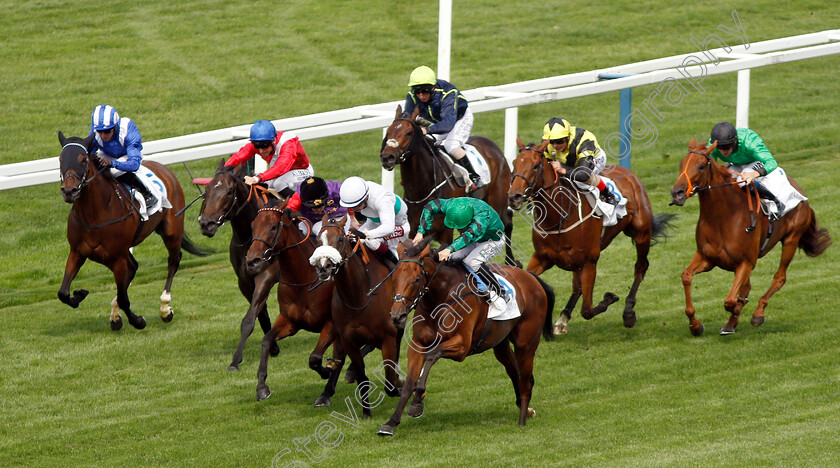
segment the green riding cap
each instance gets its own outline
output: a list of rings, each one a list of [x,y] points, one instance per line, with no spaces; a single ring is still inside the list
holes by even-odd
[[[454,199],[446,206],[444,223],[447,228],[463,230],[472,220],[474,215],[474,210],[471,204],[466,199]]]

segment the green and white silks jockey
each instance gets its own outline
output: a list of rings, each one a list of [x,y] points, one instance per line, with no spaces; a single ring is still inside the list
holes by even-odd
[[[735,128],[730,122],[722,122],[715,125],[711,133],[709,143],[717,142],[717,148],[711,152],[711,156],[720,161],[728,163],[730,170],[741,174],[741,179],[746,183],[754,182],[761,198],[775,202],[776,210],[770,213],[770,220],[774,221],[798,204],[798,200],[806,199],[791,186],[784,171],[779,165],[760,137],[755,131],[745,128]]]
[[[447,227],[460,230],[460,236],[439,252],[439,260],[461,260],[472,273],[477,275],[484,284],[489,286],[489,300],[492,307],[487,316],[496,316],[506,311],[505,291],[485,263],[493,258],[504,249],[504,226],[498,214],[483,200],[467,197],[449,199],[436,199],[425,205],[421,215],[417,233],[414,240],[418,242],[429,229],[435,216],[444,215],[444,223]]]
[[[397,261],[397,245],[408,238],[410,227],[407,217],[407,205],[393,192],[374,182],[367,181],[359,177],[354,176],[346,179],[342,184],[340,190],[340,205],[349,211],[363,215],[367,220],[357,229],[350,230],[363,241],[367,247],[393,262]]]

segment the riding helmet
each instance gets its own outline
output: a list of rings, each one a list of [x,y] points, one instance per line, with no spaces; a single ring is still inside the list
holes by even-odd
[[[717,141],[718,148],[722,146],[727,147],[732,146],[734,152],[736,151],[738,146],[738,141],[737,132],[734,126],[728,122],[720,122],[714,126],[711,132],[710,141],[711,142]]]
[[[328,196],[328,188],[326,183],[321,177],[311,177],[302,182],[299,189],[301,201],[304,205],[317,207],[324,204],[326,199]]]
[[[571,126],[567,120],[559,117],[555,117],[548,120],[544,127],[542,140],[556,140],[569,137],[571,130]]]
[[[464,229],[472,221],[474,214],[474,210],[472,204],[465,198],[458,198],[454,199],[451,199],[446,206],[444,222],[445,226],[454,229]]]
[[[277,134],[275,127],[269,120],[259,120],[254,122],[250,130],[250,141],[273,141]]]
[[[109,105],[99,105],[94,110],[92,114],[92,130],[98,131],[107,130],[117,125],[120,118],[115,109]]]
[[[420,85],[436,85],[436,78],[435,74],[433,70],[427,66],[421,66],[416,68],[411,72],[408,84],[409,87],[412,87]]]
[[[366,181],[360,177],[353,176],[344,180],[340,189],[340,206],[348,208],[353,208],[364,202],[368,195],[368,187]]]

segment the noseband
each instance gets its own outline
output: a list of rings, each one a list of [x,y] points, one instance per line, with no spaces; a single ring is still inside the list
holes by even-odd
[[[267,263],[269,263],[278,255],[288,250],[300,246],[310,238],[312,225],[307,218],[294,218],[293,220],[299,220],[305,223],[308,229],[307,234],[304,239],[290,246],[286,246],[278,250],[276,248],[281,234],[284,228],[288,225],[283,222],[283,211],[274,207],[264,208],[259,209],[258,212],[269,211],[279,212],[281,220],[279,224],[279,228],[271,242],[259,237],[253,237],[252,242],[258,241],[264,243],[266,247],[261,256],[261,260]]]
[[[393,122],[406,122],[412,126],[413,130],[411,138],[405,146],[400,145],[396,139],[392,138],[387,139],[384,143],[383,148],[388,147],[395,148],[400,151],[396,161],[399,165],[405,162],[409,156],[413,154],[411,148],[416,139],[417,130],[418,124],[407,118],[396,118]]]
[[[527,202],[530,201],[536,194],[538,190],[536,186],[543,177],[545,170],[545,156],[538,148],[531,145],[519,148],[519,153],[529,150],[539,154],[539,160],[537,173],[533,181],[529,181],[527,177],[520,173],[513,173],[511,179],[511,187],[515,178],[522,178],[526,185],[526,189],[522,192]],[[547,187],[542,187],[539,189],[544,189],[552,186],[556,184],[558,180],[556,176],[554,183]]]

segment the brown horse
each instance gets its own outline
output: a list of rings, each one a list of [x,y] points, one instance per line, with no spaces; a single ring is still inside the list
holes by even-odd
[[[231,372],[239,369],[246,341],[253,331],[256,316],[264,333],[271,329],[271,322],[266,305],[267,299],[272,287],[276,284],[280,267],[279,263],[273,262],[265,266],[259,274],[255,275],[248,271],[245,259],[252,236],[252,223],[259,209],[265,205],[266,199],[258,195],[244,183],[245,165],[235,166],[225,166],[223,158],[219,163],[215,175],[206,186],[203,203],[198,219],[202,234],[208,237],[213,237],[222,225],[230,221],[232,232],[229,250],[229,258],[237,277],[239,289],[250,305],[240,325],[240,341],[228,368]],[[271,355],[275,356],[279,354],[279,348],[276,343],[270,348]]]
[[[416,121],[419,108],[411,116],[402,112],[402,108],[398,105],[395,120],[388,128],[381,148],[380,159],[383,168],[389,171],[393,170],[396,164],[400,164],[404,191],[403,199],[408,205],[408,219],[412,229],[410,237],[416,233],[423,207],[430,201],[439,198],[450,198],[466,196],[465,188],[459,185],[449,165],[424,137],[420,125]],[[507,205],[506,191],[510,184],[510,169],[502,152],[494,142],[484,136],[473,136],[467,141],[482,154],[490,169],[491,183],[467,195],[484,200],[498,213],[505,227],[506,255],[506,264],[515,265],[515,259],[511,250],[512,223],[512,212]],[[437,240],[445,244],[451,243],[453,236],[452,229],[446,228],[442,218],[435,220],[429,233]]]
[[[516,291],[516,300],[521,314],[518,318],[506,320],[487,320],[488,307],[484,299],[478,297],[466,278],[466,269],[459,263],[455,266],[437,262],[437,253],[431,250],[427,239],[414,247],[410,240],[400,245],[400,260],[394,272],[395,292],[390,318],[402,328],[411,309],[415,309],[412,325],[412,336],[407,353],[408,359],[408,374],[396,408],[390,419],[379,429],[378,434],[392,436],[410,396],[415,396],[407,412],[412,417],[420,417],[423,413],[426,382],[432,365],[442,357],[460,362],[470,355],[480,353],[492,348],[496,358],[505,368],[514,388],[516,405],[519,410],[519,425],[525,426],[527,418],[536,414],[529,404],[534,383],[533,372],[533,360],[540,341],[540,331],[547,340],[552,340],[552,312],[554,304],[554,294],[552,288],[534,275],[517,268],[498,265],[492,266],[509,280]]]
[[[637,292],[649,266],[648,255],[652,241],[663,235],[674,214],[652,215],[651,205],[643,185],[635,174],[623,167],[609,166],[604,174],[614,181],[621,193],[627,200],[627,213],[615,226],[603,227],[602,219],[594,214],[592,206],[567,177],[558,177],[543,153],[549,142],[545,141],[539,145],[524,145],[518,137],[519,152],[514,164],[513,180],[508,194],[510,206],[518,211],[527,200],[534,208],[532,240],[535,250],[526,269],[538,275],[555,265],[574,274],[572,293],[555,326],[555,334],[567,333],[567,324],[578,299],[583,296],[581,315],[588,320],[604,311],[619,298],[611,292],[605,293],[603,300],[596,306],[592,307],[592,297],[596,275],[596,265],[602,251],[607,248],[615,237],[622,232],[633,240],[636,251],[634,281],[626,298],[623,319],[625,327],[633,327],[636,322],[635,306]]]
[[[70,247],[63,280],[58,295],[60,300],[75,309],[88,293],[85,289],[74,290],[70,297],[70,285],[84,263],[89,258],[108,267],[113,273],[117,286],[117,295],[111,303],[110,325],[113,330],[118,330],[123,326],[119,311],[123,310],[132,326],[141,330],[146,324],[144,317],[131,311],[127,290],[139,266],[129,249],[139,244],[154,231],[160,235],[168,251],[168,274],[161,298],[160,315],[163,322],[170,322],[175,314],[170,306],[172,281],[180,263],[182,248],[195,255],[204,256],[205,252],[192,243],[184,232],[183,217],[175,215],[184,205],[184,194],[174,174],[167,167],[155,162],[144,162],[164,184],[172,208],[162,210],[149,217],[145,222],[141,220],[137,204],[103,166],[100,170],[98,158],[90,155],[94,137],[93,133],[84,139],[77,137],[66,138],[60,131],[58,137],[62,147],[60,155],[61,192],[65,201],[72,204],[67,226],[67,237]]]
[[[252,274],[258,274],[273,264],[283,265],[279,270],[278,300],[280,305],[280,312],[272,327],[264,336],[258,375],[257,400],[261,401],[269,397],[271,393],[266,383],[269,348],[279,340],[303,330],[319,334],[318,342],[309,359],[309,366],[325,379],[329,378],[326,388],[316,401],[315,406],[327,406],[334,391],[339,372],[322,366],[323,355],[326,348],[335,341],[337,334],[332,322],[331,307],[334,283],[330,282],[316,286],[317,279],[315,268],[309,264],[309,259],[316,247],[310,234],[303,235],[297,226],[297,222],[309,222],[303,218],[294,218],[285,207],[286,201],[273,200],[260,210],[252,223],[253,240],[246,256],[247,267]],[[337,341],[334,348],[335,361],[342,361],[345,355]]]
[[[686,300],[686,309],[691,333],[695,336],[703,335],[704,326],[695,316],[695,310],[691,297],[691,284],[694,274],[708,271],[715,267],[734,272],[734,283],[724,302],[724,308],[731,314],[720,335],[734,334],[742,308],[747,302],[751,288],[750,277],[758,258],[763,257],[778,243],[782,243],[782,254],[779,268],[769,289],[761,298],[751,320],[752,326],[759,326],[765,322],[765,311],[769,298],[785,284],[787,269],[798,247],[811,257],[819,256],[832,244],[828,229],[818,227],[816,216],[808,201],[803,201],[772,225],[766,216],[758,216],[753,230],[750,206],[759,209],[758,199],[733,183],[732,174],[726,167],[715,162],[710,155],[716,147],[717,141],[709,147],[692,139],[687,154],[680,163],[680,175],[671,190],[672,203],[681,207],[693,193],[699,193],[700,213],[696,230],[697,251],[682,274]],[[804,194],[796,182],[788,177],[795,189]]]
[[[338,219],[323,218],[321,231],[318,235],[319,246],[310,258],[310,263],[314,264],[320,281],[332,281],[334,288],[331,307],[333,323],[340,337],[341,345],[351,360],[350,369],[354,371],[358,385],[356,395],[361,398],[364,418],[370,418],[371,408],[367,397],[371,384],[365,372],[365,365],[360,347],[371,346],[381,349],[383,361],[376,370],[384,368],[386,393],[391,397],[399,394],[398,370],[399,356],[399,343],[403,331],[394,326],[388,314],[394,291],[393,279],[389,278],[391,271],[382,259],[370,253],[360,240],[346,235],[344,229],[347,219],[345,215]],[[337,372],[344,363],[339,362]]]

